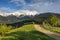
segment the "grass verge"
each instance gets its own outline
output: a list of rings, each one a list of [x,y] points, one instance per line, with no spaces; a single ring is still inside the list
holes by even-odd
[[[60,33],[60,28],[58,27],[54,27],[50,25],[46,24],[43,24],[43,26],[44,28],[53,32],[55,32]]]

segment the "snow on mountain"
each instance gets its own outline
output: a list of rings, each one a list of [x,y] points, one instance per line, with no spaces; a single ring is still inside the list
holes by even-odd
[[[17,10],[19,11],[15,11],[11,13],[7,13],[2,11],[1,10],[0,15],[5,16],[11,15],[11,14],[16,16],[25,15],[33,15],[33,16],[39,13],[36,11],[24,10]]]

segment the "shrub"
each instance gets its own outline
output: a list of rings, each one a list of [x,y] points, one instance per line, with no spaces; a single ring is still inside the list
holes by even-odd
[[[12,26],[8,26],[4,24],[1,24],[0,27],[0,34],[1,36],[5,36],[9,30],[10,31],[12,28]]]

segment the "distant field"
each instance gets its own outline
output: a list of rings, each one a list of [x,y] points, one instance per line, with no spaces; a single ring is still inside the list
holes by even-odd
[[[40,32],[36,31],[34,27],[33,28],[33,24],[27,24],[29,25],[25,25],[19,28],[17,28],[13,30],[10,31],[8,35],[4,37],[0,37],[0,40],[54,40],[54,39]]]

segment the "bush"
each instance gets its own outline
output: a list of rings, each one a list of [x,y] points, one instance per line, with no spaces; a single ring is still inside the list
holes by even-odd
[[[8,26],[4,24],[1,24],[0,27],[0,34],[1,36],[5,36],[9,30],[10,31],[12,28],[12,26]]]

